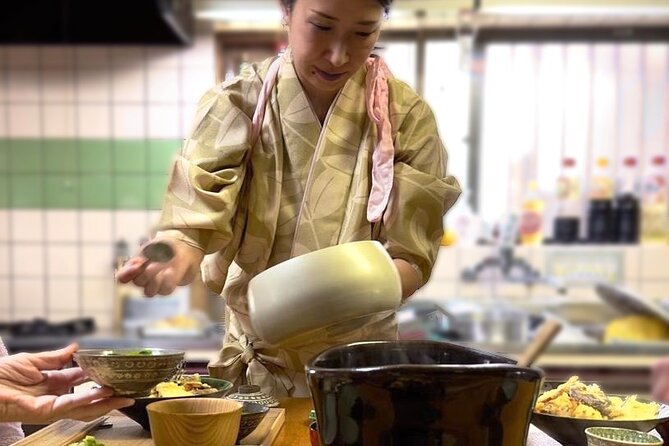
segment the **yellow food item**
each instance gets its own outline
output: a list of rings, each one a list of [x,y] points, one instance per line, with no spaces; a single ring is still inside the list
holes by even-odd
[[[173,397],[188,396],[192,396],[192,393],[190,391],[186,391],[185,389],[175,382],[166,382],[160,383],[155,387],[155,391],[159,397]]]
[[[150,324],[150,327],[156,329],[198,329],[201,325],[200,321],[195,318],[191,316],[185,315],[176,315],[162,320],[157,321]]]
[[[185,375],[180,377],[174,381],[160,383],[153,388],[150,395],[152,397],[176,397],[191,396],[216,392],[218,390],[201,381],[199,374],[192,375]]]
[[[535,407],[536,412],[566,417],[602,420],[646,420],[656,418],[660,405],[654,402],[645,403],[637,400],[636,395],[623,398],[616,396],[607,396],[596,383],[587,385],[579,381],[578,376],[572,376],[569,380],[556,388],[543,393],[537,400]]]
[[[604,336],[604,342],[621,341],[657,341],[669,339],[669,325],[656,318],[649,316],[635,314],[617,318],[612,321],[607,325]]]
[[[578,404],[576,408],[571,416],[577,418],[603,420],[604,418],[601,412],[594,408],[585,404]]]

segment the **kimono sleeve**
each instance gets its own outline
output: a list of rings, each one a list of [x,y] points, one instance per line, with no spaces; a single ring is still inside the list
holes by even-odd
[[[199,103],[190,136],[185,140],[181,151],[174,160],[158,226],[159,234],[179,239],[210,254],[225,248],[233,236],[234,219],[239,206],[239,198],[246,170],[245,159],[250,146],[251,122],[241,89],[234,86],[213,88],[203,96]]]
[[[419,274],[421,287],[427,282],[435,262],[443,232],[443,217],[456,201],[460,193],[459,184],[454,177],[446,175],[447,153],[439,137],[435,119],[431,110],[423,100],[417,100],[410,108],[404,116],[394,137],[395,151],[394,178],[390,201],[385,213],[379,239],[393,258],[400,258],[410,263]]]

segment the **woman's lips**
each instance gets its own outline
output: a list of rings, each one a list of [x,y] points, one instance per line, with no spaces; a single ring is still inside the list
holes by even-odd
[[[323,79],[330,82],[336,81],[338,80],[346,74],[344,73],[330,73],[322,70],[316,67],[314,67],[314,69],[317,75],[318,75]]]

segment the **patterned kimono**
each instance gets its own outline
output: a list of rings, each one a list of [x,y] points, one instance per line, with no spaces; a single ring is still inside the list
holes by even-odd
[[[226,333],[219,359],[208,366],[211,374],[239,384],[248,381],[277,396],[308,396],[303,365],[312,356],[333,345],[360,340],[395,339],[397,334],[394,314],[382,314],[336,324],[277,345],[269,345],[254,334],[247,306],[247,287],[250,280],[265,269],[296,256],[341,243],[373,239],[380,241],[392,257],[404,259],[418,271],[423,285],[429,278],[443,232],[442,217],[457,199],[460,190],[456,179],[445,174],[447,155],[437,133],[435,120],[427,104],[406,85],[392,78],[388,80],[390,120],[395,151],[392,193],[382,220],[371,225],[366,216],[371,184],[370,172],[377,131],[367,114],[365,96],[365,65],[339,91],[322,126],[299,83],[289,52],[268,98],[258,142],[251,148],[251,119],[271,60],[244,69],[240,76],[207,92],[200,102],[192,131],[174,165],[160,223],[160,234],[177,238],[208,253],[202,268],[205,282],[226,299]]]

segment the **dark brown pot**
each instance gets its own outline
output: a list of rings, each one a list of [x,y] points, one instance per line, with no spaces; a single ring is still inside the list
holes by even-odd
[[[321,442],[325,446],[337,445],[430,446],[517,446],[526,444],[531,412],[543,378],[540,369],[519,367],[509,358],[444,342],[418,341],[379,341],[356,343],[332,348],[318,355],[307,364],[307,376],[317,417]]]

